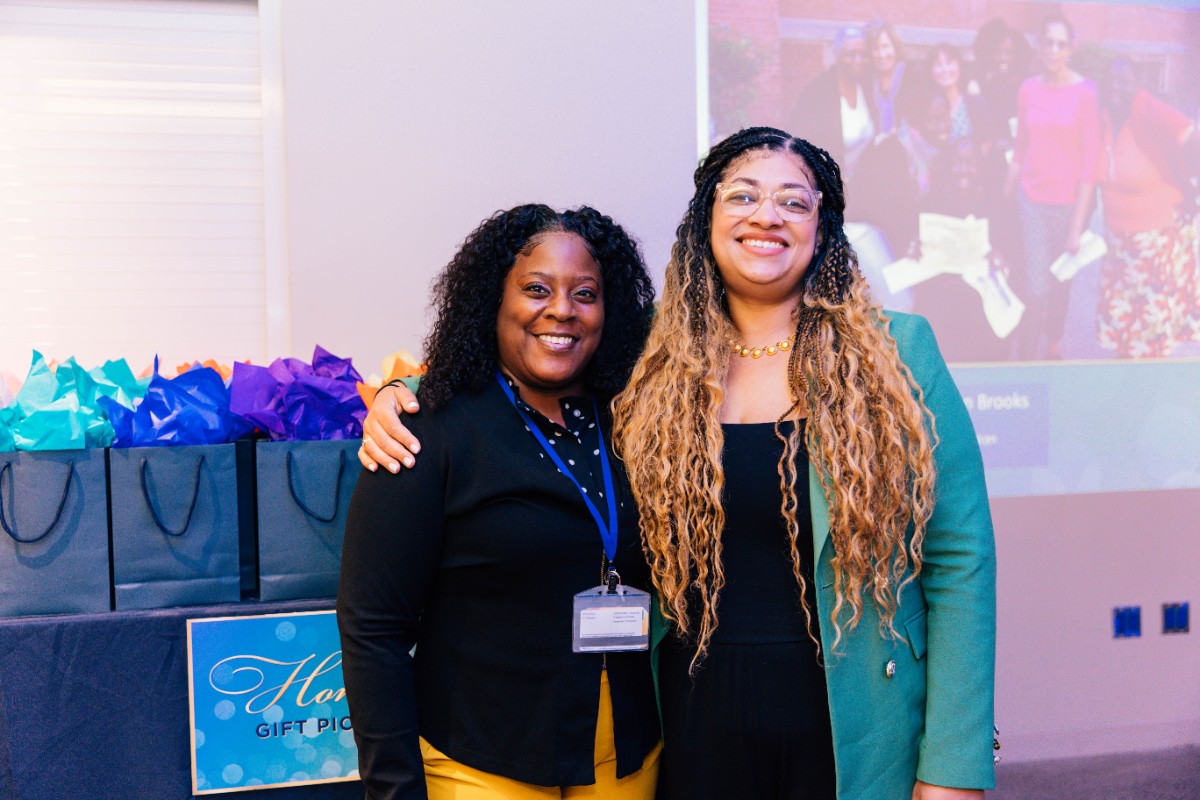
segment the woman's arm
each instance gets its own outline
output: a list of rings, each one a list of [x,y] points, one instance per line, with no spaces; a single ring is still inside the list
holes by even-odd
[[[394,383],[383,387],[376,395],[364,424],[363,443],[357,454],[364,468],[374,472],[380,464],[393,473],[399,473],[401,464],[411,469],[415,463],[415,456],[420,450],[420,444],[400,419],[401,408],[408,413],[417,413],[420,409],[416,396],[408,386],[402,383]]]
[[[1063,244],[1063,251],[1070,253],[1076,253],[1080,245],[1080,238],[1086,226],[1092,210],[1092,203],[1095,191],[1095,182],[1082,182],[1078,184],[1076,197],[1067,231],[1066,239]]]
[[[418,735],[413,666],[410,652],[417,641],[420,617],[438,569],[444,520],[444,472],[435,453],[427,453],[420,467],[396,476],[386,472],[361,472],[350,507],[345,534],[336,612],[342,641],[342,667],[358,753],[360,773],[368,796],[375,800],[425,800],[426,792]]]
[[[927,688],[925,730],[920,749],[917,778],[933,787],[970,787],[982,790],[994,786],[993,752],[995,632],[995,545],[981,457],[974,430],[961,396],[941,356],[929,324],[922,317],[907,317],[906,331],[893,329],[903,358],[923,391],[924,400],[935,420],[939,442],[934,452],[937,473],[936,504],[926,530],[920,583],[927,605]],[[938,797],[927,793],[915,797]]]
[[[1074,253],[1078,251],[1080,236],[1086,227],[1093,208],[1101,146],[1100,113],[1096,90],[1090,83],[1085,83],[1082,89],[1084,93],[1079,108],[1079,144],[1081,156],[1081,169],[1078,178],[1076,196],[1064,246],[1065,252]]]

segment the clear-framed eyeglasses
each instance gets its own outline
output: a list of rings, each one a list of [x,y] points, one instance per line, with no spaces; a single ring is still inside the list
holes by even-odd
[[[718,183],[716,189],[717,205],[725,213],[738,217],[748,217],[756,213],[766,198],[770,197],[779,216],[786,221],[801,222],[810,220],[817,212],[822,193],[803,187],[794,187],[781,189],[769,194],[759,187],[740,183],[730,184]]]

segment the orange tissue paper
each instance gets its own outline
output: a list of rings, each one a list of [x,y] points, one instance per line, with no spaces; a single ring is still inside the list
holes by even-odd
[[[383,385],[393,380],[423,375],[427,369],[426,365],[419,363],[415,357],[407,350],[401,349],[385,357],[382,364],[382,370],[383,378],[375,374],[370,375],[365,381],[357,384],[357,390],[365,405],[369,409],[374,400],[376,394]]]

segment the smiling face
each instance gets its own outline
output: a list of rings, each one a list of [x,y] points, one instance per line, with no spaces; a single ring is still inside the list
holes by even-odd
[[[1015,58],[1015,44],[1012,38],[1008,37],[1001,42],[996,54],[995,68],[998,73],[1003,74],[1008,74],[1013,66]]]
[[[584,394],[584,374],[599,345],[604,323],[603,291],[601,270],[582,239],[573,233],[554,232],[535,238],[526,254],[518,255],[504,282],[504,290],[497,318],[498,355],[501,368],[516,380],[526,401],[539,408],[536,397],[557,398]]]
[[[866,67],[867,51],[866,41],[860,36],[847,38],[837,56],[837,68],[846,79],[859,80],[864,76]]]
[[[896,50],[893,42],[889,34],[884,30],[878,33],[872,52],[873,63],[876,70],[881,73],[889,73],[896,67]]]
[[[947,91],[958,86],[961,75],[961,66],[958,59],[950,53],[945,51],[939,51],[931,65],[931,75],[933,80],[942,90]]]
[[[802,284],[817,242],[819,211],[806,221],[787,221],[782,218],[770,197],[765,197],[760,206],[749,216],[741,217],[724,210],[720,202],[714,202],[711,232],[711,245],[718,269],[730,298],[773,303],[799,298],[803,291]],[[733,162],[722,178],[722,184],[730,186],[744,185],[756,187],[768,194],[789,188],[805,188],[814,192],[818,190],[815,181],[800,156],[781,151],[759,150],[751,152]]]
[[[948,140],[953,126],[950,102],[943,94],[937,93],[930,96],[928,100],[927,113],[920,122],[922,135],[930,142],[936,144],[943,143]]]
[[[1039,49],[1044,68],[1047,73],[1053,75],[1067,69],[1072,51],[1072,33],[1062,22],[1050,22],[1044,26]]]

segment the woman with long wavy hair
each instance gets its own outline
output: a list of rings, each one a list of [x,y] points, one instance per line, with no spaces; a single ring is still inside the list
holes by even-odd
[[[717,144],[696,170],[694,195],[680,226],[654,326],[627,388],[615,401],[614,444],[630,475],[663,620],[651,638],[665,730],[659,797],[835,797],[842,798],[977,797],[992,784],[992,687],[994,652],[994,546],[979,452],[967,413],[923,318],[885,313],[872,302],[842,229],[844,202],[839,167],[823,150],[776,129],[754,127]]]
[[[614,400],[614,447],[625,464],[641,518],[643,545],[658,598],[651,630],[651,656],[664,731],[658,798],[795,798],[853,800],[969,800],[993,784],[994,546],[979,449],[963,403],[923,318],[883,311],[871,299],[843,230],[844,196],[839,166],[824,150],[772,128],[751,128],[718,143],[695,171],[696,190],[678,231],[657,316],[627,388]],[[377,402],[367,426],[375,439],[366,455],[398,469],[395,418]]]

